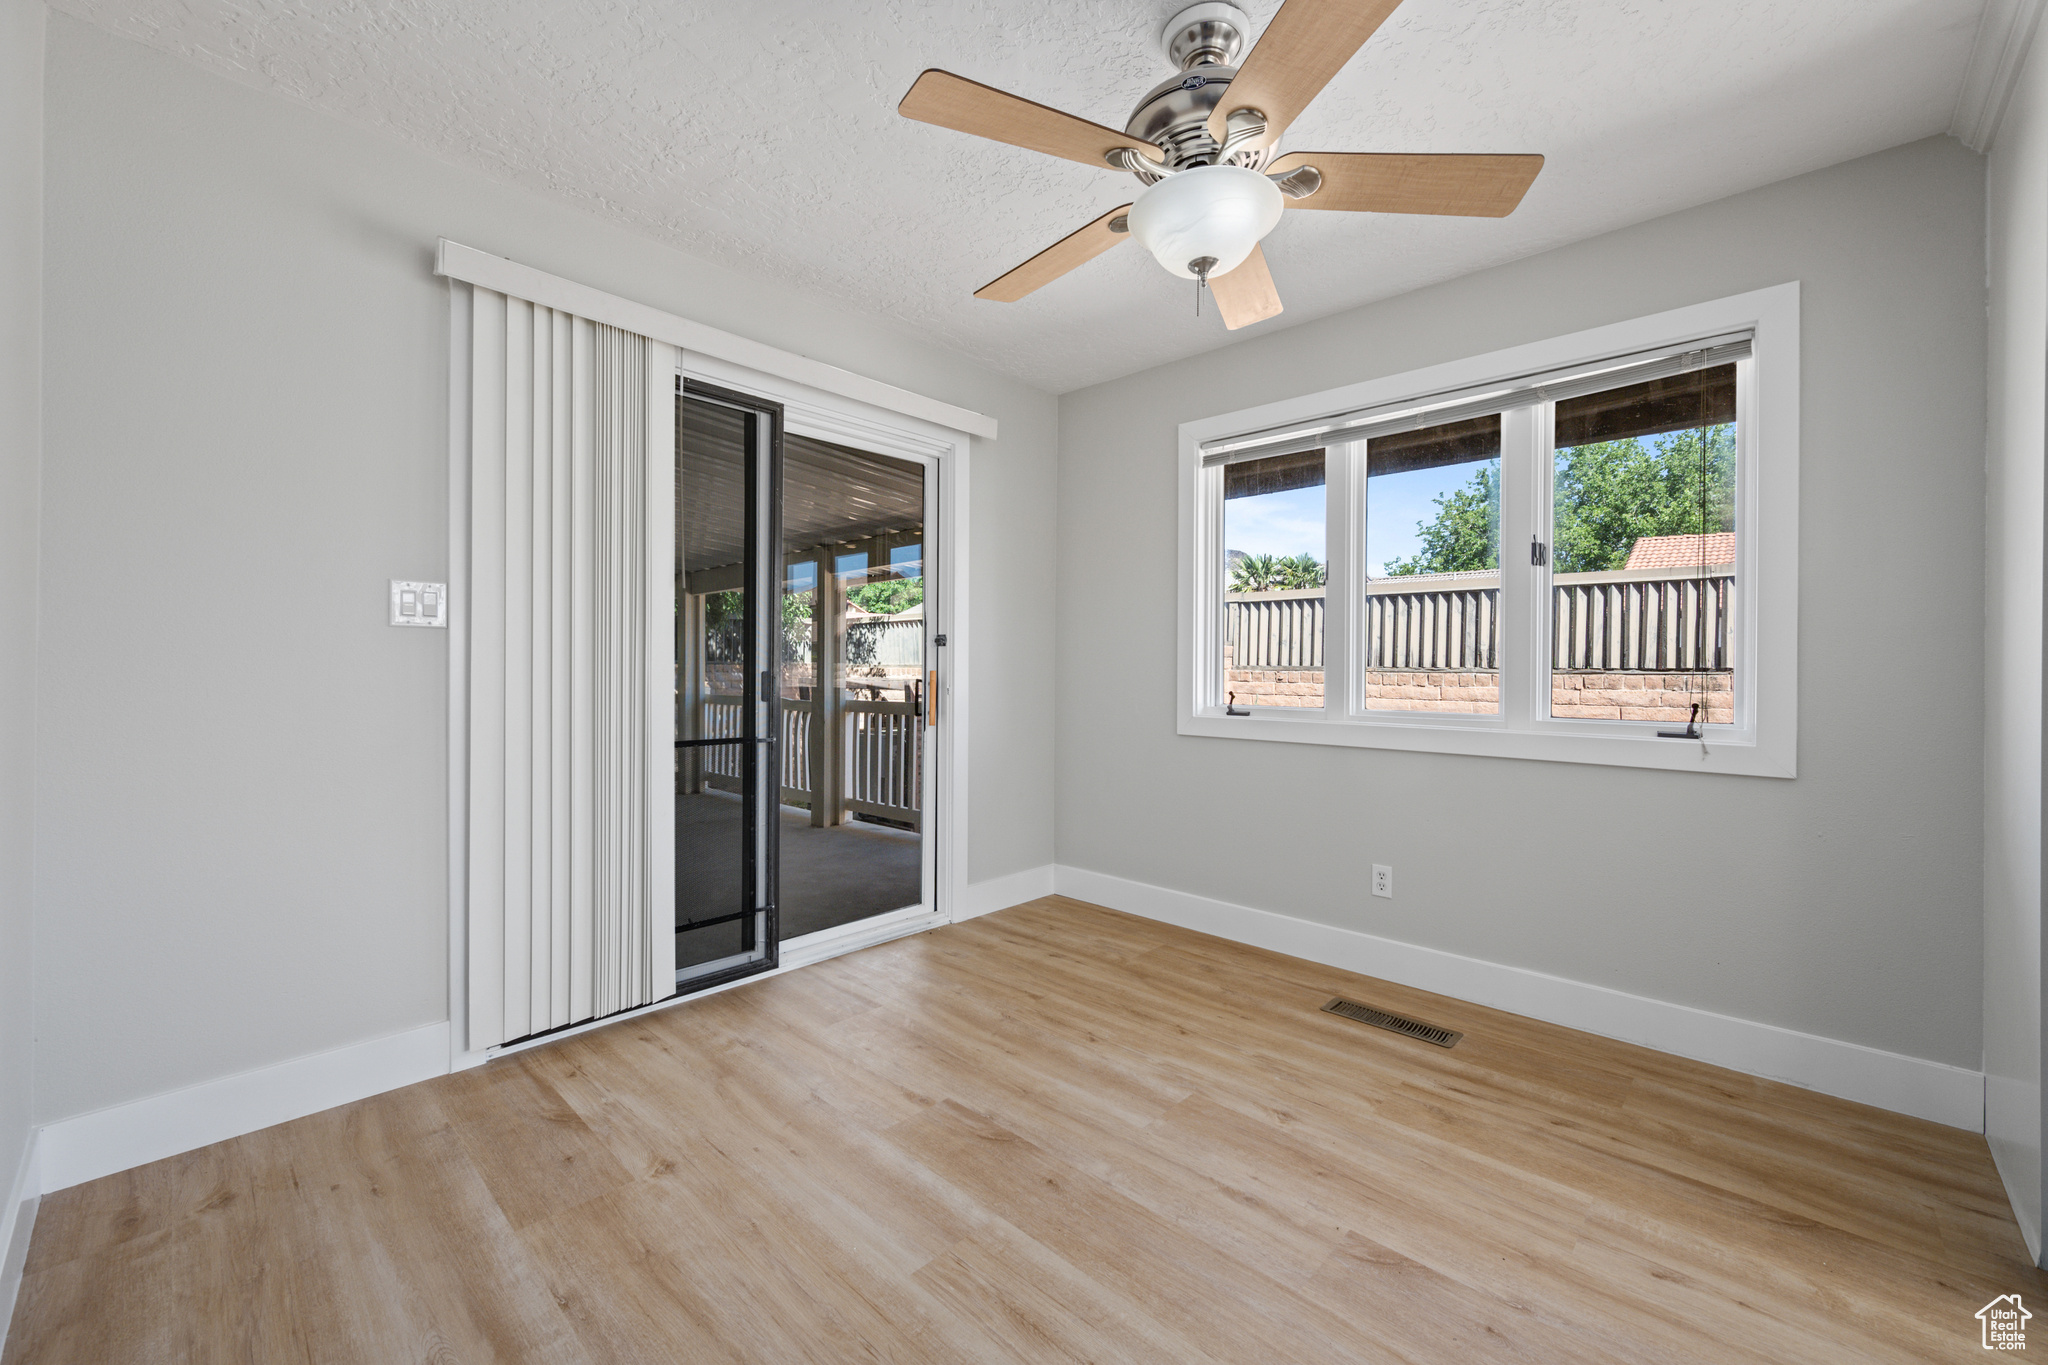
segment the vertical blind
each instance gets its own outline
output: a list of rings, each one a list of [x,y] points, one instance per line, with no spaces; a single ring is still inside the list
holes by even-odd
[[[458,355],[458,397],[466,385],[470,409],[468,968],[470,1049],[478,1049],[648,1003],[673,992],[673,810],[670,648],[673,635],[674,346],[479,287],[473,288],[467,374]]]

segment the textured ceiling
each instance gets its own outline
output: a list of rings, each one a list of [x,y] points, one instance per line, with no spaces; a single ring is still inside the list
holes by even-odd
[[[54,0],[57,8],[250,85],[395,134],[443,157],[575,202],[705,258],[795,283],[883,317],[1056,393],[1228,343],[1217,318],[1191,316],[1191,287],[1125,246],[1015,305],[973,300],[972,289],[1134,193],[1137,181],[898,118],[893,107],[920,70],[935,65],[1120,128],[1139,94],[1169,73],[1155,35],[1182,0],[456,0]],[[1253,331],[1290,325],[1944,130],[1952,114],[1983,0],[1409,0],[1291,129],[1282,149],[1541,152],[1550,160],[1520,211],[1504,221],[1291,212],[1266,245],[1287,312]],[[1278,0],[1239,0],[1261,26]]]

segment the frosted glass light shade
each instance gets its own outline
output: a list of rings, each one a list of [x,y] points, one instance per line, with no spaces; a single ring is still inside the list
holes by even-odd
[[[1130,232],[1168,270],[1185,278],[1196,278],[1191,262],[1203,257],[1213,257],[1217,263],[1209,271],[1210,279],[1227,273],[1243,262],[1255,245],[1279,223],[1285,200],[1280,190],[1261,173],[1238,166],[1214,165],[1183,170],[1143,190],[1128,214]]]

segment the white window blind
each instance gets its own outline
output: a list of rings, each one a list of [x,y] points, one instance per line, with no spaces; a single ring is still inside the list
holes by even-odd
[[[1692,342],[1683,346],[1622,356],[1534,375],[1499,384],[1471,386],[1431,396],[1204,443],[1201,447],[1203,466],[1219,465],[1318,448],[1336,442],[1393,434],[1451,423],[1544,401],[1561,401],[1590,393],[1731,363],[1752,354],[1752,335],[1743,332]]]
[[[471,289],[468,337],[457,337],[455,400],[469,408],[468,767],[467,831],[469,1046],[473,1050],[641,1005],[673,993],[673,682],[674,346],[478,286]]]

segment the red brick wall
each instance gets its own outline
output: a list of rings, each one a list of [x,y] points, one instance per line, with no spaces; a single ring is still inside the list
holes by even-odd
[[[1694,700],[1704,695],[1706,718],[1711,723],[1732,723],[1732,674],[1578,672],[1553,674],[1552,715],[1559,717],[1686,722]],[[1370,709],[1459,713],[1492,713],[1498,710],[1498,673],[1489,672],[1438,672],[1399,670],[1372,670],[1366,679]],[[1241,705],[1314,707],[1322,705],[1323,675],[1320,670],[1229,670],[1226,685]]]

